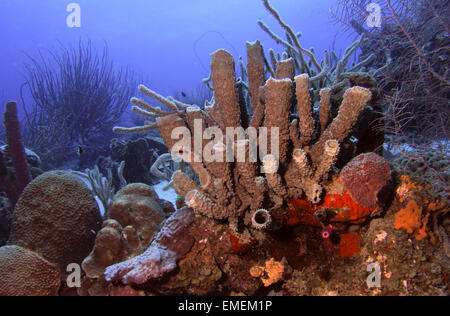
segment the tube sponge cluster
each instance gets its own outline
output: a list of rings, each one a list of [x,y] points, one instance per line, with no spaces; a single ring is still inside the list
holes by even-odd
[[[310,79],[307,73],[295,76],[295,63],[280,63],[274,79],[264,60],[263,50],[260,41],[247,44],[247,66],[248,82],[243,83],[241,78],[236,78],[234,58],[225,50],[218,50],[211,55],[211,78],[214,90],[214,98],[204,108],[192,107],[170,97],[165,98],[141,84],[140,91],[167,106],[172,111],[164,111],[135,98],[133,110],[147,118],[156,118],[156,122],[149,122],[143,127],[115,128],[115,132],[136,132],[157,127],[170,152],[178,152],[199,176],[200,184],[194,182],[180,171],[175,172],[172,178],[172,185],[180,196],[184,196],[187,204],[197,213],[218,220],[228,219],[232,228],[237,229],[239,221],[243,221],[246,226],[251,227],[255,225],[255,211],[259,218],[263,208],[269,218],[272,210],[283,206],[288,199],[306,197],[313,204],[321,203],[324,193],[324,186],[341,150],[341,144],[350,136],[359,116],[371,98],[371,92],[365,88],[357,86],[346,89],[336,116],[331,116],[330,89],[326,88],[316,92],[321,97],[319,114],[314,112]],[[186,128],[192,136],[191,142],[184,146],[179,146],[171,133],[178,127]],[[226,132],[230,127],[235,131],[242,131],[241,138],[230,137]],[[267,139],[267,150],[265,155],[261,156],[261,139]],[[215,131],[213,141],[204,141],[204,136],[211,130]],[[245,154],[245,160],[229,160],[230,150],[235,159],[239,153]],[[207,152],[217,158],[213,161],[200,158]],[[278,136],[279,145],[272,148],[273,136]],[[203,138],[196,146],[196,134],[200,131]],[[257,159],[249,158],[255,150],[259,152]],[[262,225],[264,229],[271,227],[268,220],[266,225]]]

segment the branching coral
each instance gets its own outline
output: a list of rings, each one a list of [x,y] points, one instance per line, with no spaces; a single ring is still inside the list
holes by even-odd
[[[262,21],[258,21],[259,27],[277,42],[282,44],[286,49],[284,55],[276,56],[272,49],[269,51],[273,69],[276,68],[276,78],[285,77],[281,74],[286,74],[286,64],[292,63],[298,72],[308,74],[313,85],[317,87],[323,87],[327,85],[337,84],[343,79],[342,74],[346,72],[352,72],[361,70],[366,65],[374,59],[376,55],[370,55],[365,59],[356,64],[348,65],[351,56],[353,56],[364,40],[364,34],[347,48],[341,59],[333,50],[332,55],[330,59],[330,52],[326,51],[322,62],[318,61],[313,48],[308,50],[301,45],[300,41],[301,33],[296,33],[281,17],[278,11],[270,4],[269,0],[263,0],[263,3],[268,12],[274,17],[283,29],[286,35],[286,40],[276,34]]]
[[[85,172],[73,171],[74,174],[78,176],[85,181],[89,188],[92,192],[96,200],[99,200],[103,209],[100,213],[105,214],[111,207],[112,201],[115,191],[113,187],[112,180],[113,175],[111,169],[108,169],[108,174],[106,178],[101,174],[97,165],[92,169],[86,169]],[[118,174],[122,184],[126,184],[122,174],[124,165],[122,163],[118,169]]]

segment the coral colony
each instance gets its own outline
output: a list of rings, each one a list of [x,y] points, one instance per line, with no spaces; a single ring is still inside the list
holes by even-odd
[[[209,77],[203,81],[213,95],[202,105],[184,103],[185,93],[179,98],[164,97],[141,83],[139,90],[144,96],[131,98],[132,110],[147,120],[141,125],[113,128],[115,134],[151,133],[146,137],[111,140],[110,157],[98,157],[94,169],[84,171],[60,170],[39,173],[40,158],[24,147],[15,102],[7,103],[5,112],[6,144],[0,148],[0,184],[5,196],[1,196],[0,237],[5,236],[0,248],[0,295],[101,295],[124,296],[167,295],[388,295],[447,294],[450,251],[448,201],[442,194],[436,194],[431,185],[400,172],[398,166],[383,155],[384,135],[379,126],[383,121],[382,94],[374,78],[395,61],[373,65],[375,56],[371,55],[350,66],[349,59],[366,41],[365,32],[339,57],[333,52],[326,52],[322,62],[318,61],[313,50],[301,46],[299,37],[267,0],[262,4],[284,30],[286,38],[279,37],[262,21],[258,22],[261,29],[286,49],[283,54],[265,50],[259,40],[246,43],[246,65],[241,57],[237,64],[230,52],[221,48],[211,54]],[[269,309],[271,302],[257,301],[252,305],[230,302],[226,309]],[[177,306],[179,310],[212,310],[214,306],[186,301]],[[173,204],[154,191],[160,182],[177,197]],[[77,144],[79,158],[86,154],[83,146]],[[149,100],[160,102],[165,108],[153,106]]]

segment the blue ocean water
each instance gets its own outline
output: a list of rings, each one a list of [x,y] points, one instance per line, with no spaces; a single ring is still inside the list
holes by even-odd
[[[63,46],[71,44],[76,46],[79,40],[90,40],[99,51],[106,45],[111,59],[117,66],[127,67],[146,80],[146,84],[163,95],[169,95],[177,91],[193,89],[201,83],[201,79],[208,76],[210,53],[221,48],[229,50],[237,60],[239,56],[245,56],[245,42],[260,39],[266,49],[273,48],[280,52],[284,48],[276,43],[256,25],[259,18],[280,35],[284,33],[276,21],[265,9],[261,0],[235,0],[219,1],[197,0],[186,1],[174,0],[136,0],[128,1],[120,0],[70,1],[34,0],[0,0],[0,29],[2,40],[2,48],[0,52],[0,85],[2,98],[18,100],[19,96],[19,87],[23,80],[23,65],[27,58],[24,53],[36,58],[39,50],[55,51],[61,42]],[[323,59],[323,51],[329,48],[340,28],[332,22],[329,10],[336,2],[332,0],[305,1],[295,0],[275,0],[271,2],[295,31],[302,31],[301,41],[305,48],[315,47],[318,58]],[[71,3],[78,4],[81,11],[81,27],[68,27],[67,19],[71,13],[67,9]],[[345,48],[352,39],[341,34],[336,42],[336,49]]]

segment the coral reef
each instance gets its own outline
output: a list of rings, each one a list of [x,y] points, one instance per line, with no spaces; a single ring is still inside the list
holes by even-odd
[[[432,185],[434,190],[441,196],[448,201],[450,200],[450,188],[448,184],[450,181],[450,157],[447,155],[443,155],[441,150],[430,148],[425,151],[421,150],[415,150],[406,154],[401,153],[394,157],[393,156],[392,162],[398,169],[419,181],[421,181],[422,186],[426,186],[427,183]]]
[[[396,161],[401,171],[413,174],[432,184],[439,193],[448,200],[449,194],[449,162],[450,153],[448,144],[450,108],[448,104],[450,85],[447,62],[450,56],[449,19],[449,5],[447,0],[421,0],[412,2],[404,0],[382,0],[378,2],[382,22],[379,27],[365,28],[365,22],[367,17],[365,8],[371,1],[367,0],[355,1],[339,0],[334,11],[337,22],[346,26],[352,33],[364,35],[364,41],[360,44],[361,52],[358,58],[362,60],[375,55],[365,66],[363,70],[372,74],[380,85],[382,123],[380,128],[387,135],[385,145],[394,155],[390,160]]]
[[[151,136],[127,139],[114,139],[110,144],[111,157],[100,157],[95,168],[84,173],[56,171],[42,174],[26,186],[13,212],[9,245],[0,248],[0,295],[78,295],[82,296],[211,295],[255,296],[282,295],[448,295],[450,266],[450,216],[447,199],[433,191],[433,184],[407,175],[411,162],[402,167],[381,157],[384,133],[375,131],[374,123],[380,121],[380,92],[372,75],[355,71],[370,67],[374,76],[385,70],[372,67],[380,56],[371,54],[349,66],[349,60],[359,47],[365,47],[368,34],[363,34],[339,57],[331,50],[320,63],[311,49],[304,49],[299,37],[267,0],[262,3],[286,33],[284,40],[260,20],[260,27],[286,49],[281,55],[270,49],[268,58],[259,40],[247,43],[247,65],[239,58],[240,78],[236,78],[235,61],[228,51],[222,49],[211,53],[211,74],[203,83],[214,95],[204,106],[184,103],[189,99],[183,91],[178,99],[162,96],[143,85],[138,88],[145,95],[161,103],[165,108],[157,107],[140,98],[132,98],[132,110],[147,120],[141,126],[115,127],[114,132],[122,133],[159,132],[161,138]],[[170,202],[160,199],[151,185],[156,178],[168,180],[179,196],[176,211]],[[82,263],[81,286],[74,290],[65,281],[67,263]],[[412,173],[447,167],[448,162],[433,151]],[[12,160],[0,149],[5,161],[0,167],[0,176],[12,168]],[[8,225],[9,212],[0,214],[0,232]]]
[[[32,181],[25,189],[18,202],[12,214],[11,233],[8,243],[26,248],[37,253],[50,262],[56,264],[63,275],[65,274],[67,265],[71,263],[80,263],[90,252],[94,244],[95,234],[101,227],[101,218],[98,207],[90,191],[81,180],[68,172],[60,171],[54,171],[45,173]]]
[[[92,169],[86,169],[85,172],[73,171],[73,173],[82,179],[86,184],[92,192],[96,200],[100,202],[99,206],[102,215],[110,209],[115,190],[114,191],[112,180],[113,177],[111,169],[108,169],[107,173],[107,177],[105,177],[101,174],[99,169],[97,165]],[[118,172],[118,176],[124,181],[121,172],[121,168],[119,165]]]
[[[138,233],[140,242],[146,246],[152,241],[154,236],[159,230],[167,215],[161,202],[152,187],[144,184],[135,183],[126,186],[115,195],[112,202],[112,206],[107,216],[110,219],[116,220],[124,227],[133,226]]]

